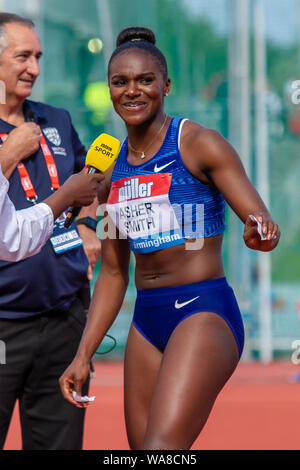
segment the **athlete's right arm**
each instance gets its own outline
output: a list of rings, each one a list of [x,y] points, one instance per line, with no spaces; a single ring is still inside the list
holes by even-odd
[[[129,246],[127,240],[111,239],[108,238],[102,241],[102,256],[100,273],[95,286],[88,315],[88,320],[76,355],[73,361],[61,377],[59,381],[62,393],[65,399],[72,404],[78,407],[86,407],[87,403],[79,403],[74,400],[72,395],[74,390],[80,397],[82,387],[89,373],[89,367],[90,361],[111,325],[115,319],[121,307],[127,288],[129,276],[128,277],[130,254]]]

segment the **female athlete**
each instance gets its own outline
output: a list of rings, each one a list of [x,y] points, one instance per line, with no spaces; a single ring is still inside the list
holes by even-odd
[[[124,361],[124,388],[125,418],[130,449],[190,449],[206,422],[217,396],[236,368],[243,350],[244,334],[242,319],[234,294],[225,277],[221,255],[224,227],[224,206],[226,201],[244,224],[244,242],[253,250],[272,251],[279,242],[280,232],[256,190],[249,180],[235,150],[219,133],[189,120],[168,116],[164,110],[164,102],[171,85],[164,56],[156,46],[154,33],[146,28],[128,28],[120,33],[108,67],[109,88],[114,109],[124,121],[128,132],[113,170],[106,177],[106,187],[99,202],[107,202],[107,211],[118,226],[120,237],[103,239],[101,269],[94,291],[87,323],[76,357],[60,379],[61,390],[66,400],[80,408],[88,405],[74,401],[72,392],[79,392],[89,372],[90,360],[119,312],[127,288],[130,251],[136,256],[135,277],[137,296],[133,320],[128,337]]]

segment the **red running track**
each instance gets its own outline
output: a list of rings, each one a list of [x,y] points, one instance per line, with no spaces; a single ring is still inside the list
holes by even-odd
[[[191,449],[198,450],[300,450],[300,442],[299,426],[300,418],[300,383],[293,382],[296,374],[300,372],[299,368],[291,363],[276,362],[269,365],[264,365],[256,363],[240,364],[230,380],[223,389],[216,402],[205,428]],[[128,450],[123,413],[122,364],[113,362],[95,362],[95,368],[97,376],[92,381],[90,395],[96,395],[96,400],[87,411],[85,428],[84,449],[89,450]],[[15,411],[6,442],[5,449],[16,450],[21,449],[21,442],[17,411]]]

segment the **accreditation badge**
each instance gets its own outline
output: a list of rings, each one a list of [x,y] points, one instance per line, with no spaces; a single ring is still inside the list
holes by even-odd
[[[53,233],[50,239],[54,252],[58,254],[72,249],[79,246],[83,244],[82,240],[79,235],[76,229],[71,227],[67,229],[63,226],[66,218],[67,212],[66,210],[54,223]]]

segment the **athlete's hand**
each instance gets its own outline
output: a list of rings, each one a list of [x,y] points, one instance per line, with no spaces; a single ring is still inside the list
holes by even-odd
[[[91,363],[79,360],[76,357],[70,365],[62,375],[59,380],[59,384],[61,389],[62,394],[65,400],[71,404],[79,408],[86,408],[90,402],[77,402],[73,397],[73,392],[76,392],[80,398],[82,387],[86,380],[90,372],[90,364]]]
[[[243,236],[246,246],[252,249],[266,252],[274,249],[277,245],[279,241],[280,237],[280,230],[278,226],[271,218],[261,214],[254,213],[250,215],[249,214],[245,222],[244,232]]]

